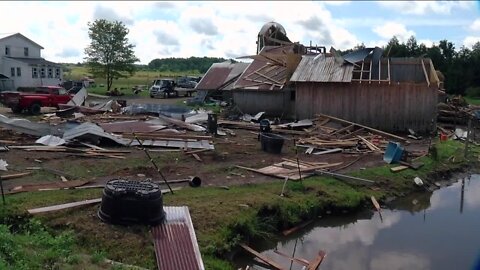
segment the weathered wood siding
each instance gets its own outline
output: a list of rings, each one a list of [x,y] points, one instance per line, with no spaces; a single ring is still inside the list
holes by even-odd
[[[291,100],[291,91],[267,90],[269,91],[253,90],[233,90],[233,101],[243,113],[254,114],[261,112],[266,112],[267,115],[272,116],[282,116],[287,117],[292,115],[294,111],[293,109],[295,104],[293,100]]]
[[[401,84],[355,83],[296,83],[296,116],[300,119],[311,118],[319,113],[323,113],[387,131],[405,131],[409,128],[419,132],[428,132],[431,128],[431,121],[436,119],[436,107],[438,98],[437,89],[433,87],[428,88],[426,84],[405,83]]]

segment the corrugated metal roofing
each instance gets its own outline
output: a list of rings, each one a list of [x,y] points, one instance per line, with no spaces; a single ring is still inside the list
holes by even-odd
[[[236,63],[224,62],[222,63],[214,63],[202,78],[196,88],[198,90],[210,90],[217,89],[223,85],[225,86],[221,89],[227,90],[233,85],[234,81],[230,83],[230,87],[229,85],[225,85],[228,81],[233,79],[238,76],[248,67],[249,63]]]
[[[204,267],[190,215],[188,207],[164,207],[164,209],[166,216],[164,223],[152,228],[153,239],[158,269],[161,270],[204,270]]]
[[[352,78],[353,70],[354,66],[350,64],[340,64],[335,61],[335,57],[329,56],[323,56],[320,55],[316,56],[303,56],[301,61],[291,78],[290,81],[295,82],[351,82]]]

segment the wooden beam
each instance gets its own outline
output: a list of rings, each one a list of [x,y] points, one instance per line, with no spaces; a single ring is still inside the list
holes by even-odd
[[[241,247],[248,252],[253,255],[257,258],[269,265],[273,267],[278,270],[283,270],[284,268],[272,260],[265,256],[261,254],[244,244],[240,244]]]
[[[388,80],[389,84],[391,84],[391,80],[390,75],[391,74],[390,71],[390,62],[389,58],[387,58],[387,62],[388,76]]]
[[[324,251],[320,251],[317,257],[308,265],[307,270],[317,270],[324,258],[325,258],[326,254]]]
[[[430,86],[430,82],[429,77],[426,71],[425,65],[424,64],[423,59],[421,59],[422,67],[424,72],[425,78],[427,82],[428,87]]]
[[[98,198],[96,199],[86,200],[82,201],[69,203],[51,206],[38,208],[28,210],[28,213],[33,214],[43,213],[48,212],[61,210],[80,206],[93,204],[102,202],[102,198]]]
[[[364,60],[362,60],[362,64],[360,74],[360,84],[362,82],[363,74],[364,64]]]
[[[31,174],[31,172],[27,172],[23,173],[19,173],[15,174],[5,175],[0,176],[0,179],[3,180],[7,180],[11,179],[20,178]]]
[[[369,73],[369,83],[371,83],[371,76],[372,66],[372,62],[370,62]]]
[[[360,127],[371,131],[384,136],[394,138],[399,140],[405,142],[408,140],[402,137],[389,133],[376,129],[363,125],[352,122],[342,119],[327,115],[323,114],[318,114],[318,116],[328,117],[329,118],[336,121],[348,124],[352,124],[358,127]]]
[[[380,84],[381,76],[381,60],[380,58],[379,62],[378,66],[379,64],[379,69],[378,76],[379,74],[378,80],[379,78],[379,82]]]
[[[274,250],[274,254],[275,253],[288,259],[291,261],[301,264],[305,266],[308,266],[310,262],[305,259],[301,258],[295,258],[288,255],[284,253],[277,250]]]

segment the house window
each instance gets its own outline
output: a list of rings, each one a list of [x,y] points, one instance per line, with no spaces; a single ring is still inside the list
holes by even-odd
[[[11,69],[11,77],[15,77],[15,69],[13,66]]]
[[[27,57],[29,56],[29,48],[28,47],[24,47],[24,56]]]
[[[17,72],[17,77],[21,77],[21,68],[19,67],[16,68]]]
[[[53,69],[52,68],[48,68],[48,78],[53,78]]]
[[[32,78],[38,78],[38,72],[37,68],[33,67],[35,68],[32,68]]]
[[[10,55],[10,46],[5,46],[5,55]]]
[[[40,72],[40,76],[41,78],[45,78],[45,68],[42,67]]]
[[[60,68],[56,68],[55,73],[55,78],[60,78]]]

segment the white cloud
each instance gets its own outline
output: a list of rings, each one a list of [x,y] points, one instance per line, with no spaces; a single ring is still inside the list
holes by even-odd
[[[458,9],[465,10],[474,6],[476,2],[472,1],[379,1],[378,3],[379,5],[393,10],[400,13],[404,14],[421,15],[425,15],[433,13],[446,15],[450,14],[453,9]]]
[[[405,42],[411,35],[415,36],[415,32],[411,30],[407,30],[407,28],[402,24],[394,22],[388,22],[380,26],[377,26],[372,29],[376,34],[383,38],[388,39],[393,38],[391,37],[396,36],[398,38],[400,42]]]
[[[480,19],[476,19],[470,26],[470,28],[471,30],[480,32]]]
[[[389,270],[407,270],[411,269],[424,270],[432,269],[428,258],[420,256],[419,254],[415,254],[403,252],[395,252],[392,251],[388,252],[382,252],[378,254],[371,260],[369,269],[375,270],[386,269],[387,265]]]
[[[463,41],[463,45],[468,48],[472,48],[477,42],[480,42],[480,36],[466,36]]]
[[[122,20],[130,30],[128,37],[130,41],[136,45],[135,54],[145,64],[155,58],[202,56],[232,57],[256,53],[256,40],[258,32],[264,23],[274,20],[283,25],[290,40],[308,45],[310,43],[342,50],[348,49],[362,42],[382,46],[395,34],[401,40],[406,41],[410,35],[415,35],[413,25],[433,25],[438,22],[446,25],[453,21],[457,25],[461,24],[464,31],[472,24],[471,31],[480,27],[480,22],[466,18],[455,21],[447,16],[436,19],[415,17],[411,22],[408,18],[399,18],[394,22],[384,22],[389,19],[388,13],[377,18],[361,18],[357,15],[338,17],[327,9],[334,5],[348,5],[350,1],[316,2],[232,2],[129,2],[125,1],[111,2],[0,2],[0,10],[23,10],[20,17],[17,12],[4,12],[0,18],[0,33],[11,33],[20,32],[45,47],[41,54],[50,61],[63,62],[83,62],[85,48],[89,43],[87,22],[100,18]],[[471,4],[418,3],[411,3],[413,12],[445,12]],[[373,30],[380,38],[351,30],[360,27],[369,28],[375,26]],[[390,7],[397,4],[396,11],[406,9],[404,2],[382,5]],[[470,45],[477,35],[471,35],[470,37],[460,36],[459,40],[463,39]],[[428,36],[421,36],[427,40],[432,39]],[[362,36],[362,41],[357,37]]]

